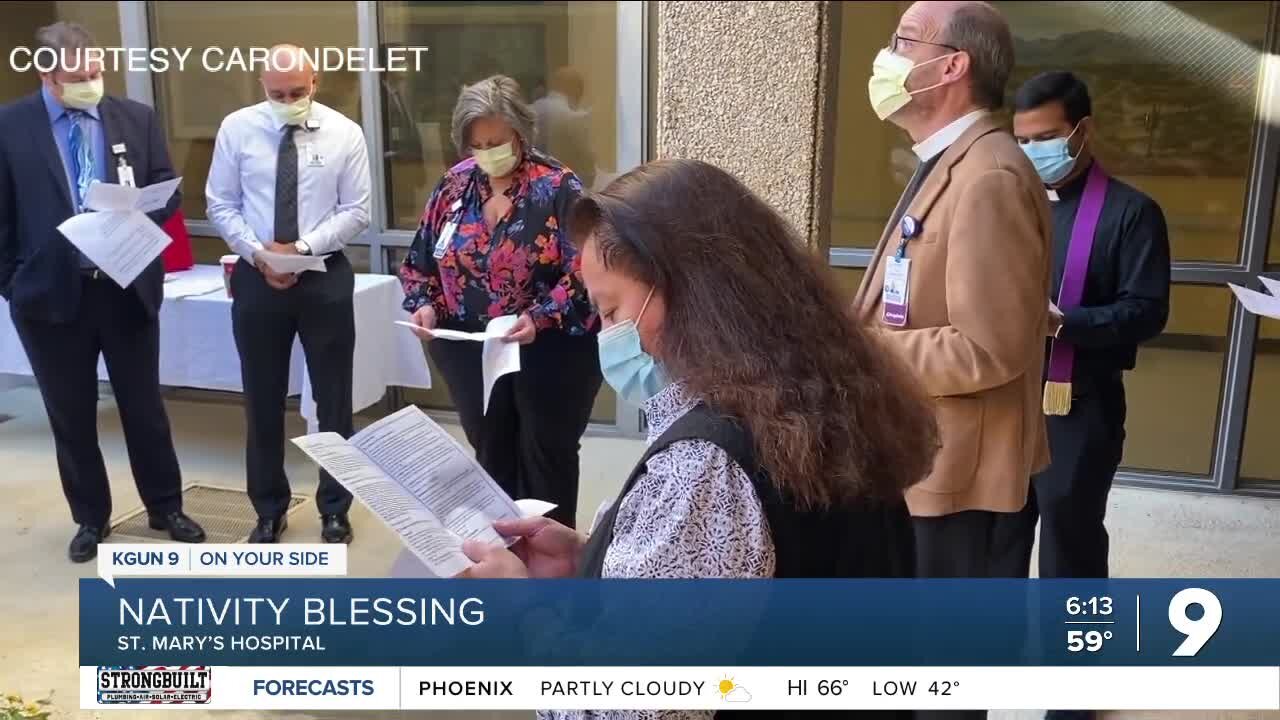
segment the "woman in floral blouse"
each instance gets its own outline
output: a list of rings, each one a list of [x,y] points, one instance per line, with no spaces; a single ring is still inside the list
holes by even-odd
[[[564,231],[562,219],[583,190],[572,170],[531,146],[535,113],[522,100],[518,84],[506,76],[494,76],[463,89],[453,113],[452,140],[465,159],[448,171],[429,198],[413,245],[399,272],[406,294],[405,305],[424,340],[437,328],[482,332],[491,319],[509,315],[519,318],[504,340],[521,344],[521,371],[498,379],[485,409],[481,373],[481,342],[431,341],[428,351],[447,382],[465,432],[481,464],[510,495],[545,500],[558,506],[551,516],[572,527],[577,504],[580,442],[602,379],[597,358],[596,319],[581,280],[578,253]]]

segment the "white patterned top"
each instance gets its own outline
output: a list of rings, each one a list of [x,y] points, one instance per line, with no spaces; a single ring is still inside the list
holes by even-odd
[[[777,556],[761,502],[747,473],[715,444],[697,439],[675,442],[649,459],[647,470],[622,501],[614,526],[614,537],[606,553],[602,574],[603,578],[773,578]],[[649,421],[648,440],[651,444],[699,401],[676,382],[649,399],[644,408]],[[617,711],[541,711],[537,717],[549,720],[709,720],[715,711]]]

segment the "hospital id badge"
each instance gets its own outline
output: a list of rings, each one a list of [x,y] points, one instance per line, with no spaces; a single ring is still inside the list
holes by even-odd
[[[907,324],[909,285],[909,268],[911,262],[909,258],[893,256],[889,258],[885,269],[884,284],[882,295],[883,315],[883,321],[887,326],[902,327]]]
[[[448,248],[457,227],[457,223],[452,221],[445,224],[438,239],[434,249],[433,256],[437,261],[443,258]]]
[[[127,164],[121,163],[117,169],[117,174],[120,185],[132,188],[136,188],[136,183],[133,168]]]
[[[447,250],[459,223],[460,216],[444,224],[434,249],[433,256],[437,261],[443,258]],[[456,215],[462,204],[462,200],[456,200],[450,208],[450,213]]]

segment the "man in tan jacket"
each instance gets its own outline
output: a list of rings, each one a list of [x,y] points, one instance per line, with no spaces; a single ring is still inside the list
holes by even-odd
[[[1014,61],[1012,37],[1004,19],[990,5],[974,2],[917,2],[905,12],[888,47],[877,57],[868,90],[876,113],[908,132],[921,162],[883,233],[853,307],[861,322],[881,331],[888,345],[915,370],[919,381],[935,400],[943,444],[930,475],[907,494],[916,529],[917,573],[922,577],[997,577],[1017,574],[1016,551],[1001,540],[1005,527],[1025,505],[1030,476],[1049,464],[1041,402],[1041,385],[1049,290],[1051,221],[1046,197],[1034,168],[996,117]]]

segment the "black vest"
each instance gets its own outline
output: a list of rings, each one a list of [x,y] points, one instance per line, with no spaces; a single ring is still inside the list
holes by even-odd
[[[607,549],[612,541],[616,515],[621,501],[645,472],[648,459],[680,440],[706,440],[721,448],[747,473],[762,504],[771,532],[776,554],[776,578],[910,578],[914,576],[914,538],[905,502],[860,504],[821,510],[802,510],[775,487],[766,470],[758,465],[749,433],[734,420],[718,415],[701,403],[673,423],[671,427],[651,444],[623,487],[622,492],[592,532],[580,565],[582,578],[600,578]]]
[[[914,576],[914,537],[905,503],[836,508],[826,511],[802,511],[782,495],[756,461],[749,433],[732,419],[720,416],[700,404],[674,422],[671,427],[652,443],[628,479],[617,499],[593,530],[581,563],[581,575],[586,578],[600,578],[606,552],[612,540],[618,506],[646,470],[647,459],[679,440],[707,440],[724,450],[750,477],[769,524],[776,553],[776,578],[823,578],[832,577],[909,578]],[[771,711],[719,710],[713,715],[718,720],[733,720],[737,718],[766,717],[782,720],[801,715],[824,714],[882,720],[910,720],[912,711],[884,710],[854,711],[814,711],[780,710]]]

